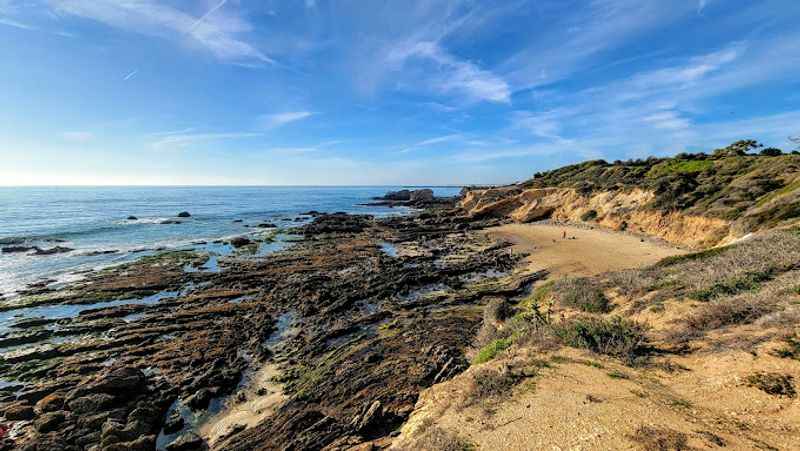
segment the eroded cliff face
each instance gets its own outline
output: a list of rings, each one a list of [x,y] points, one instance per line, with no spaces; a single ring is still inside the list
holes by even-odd
[[[459,205],[473,218],[504,217],[520,223],[524,223],[547,219],[569,222],[592,222],[617,230],[626,230],[660,238],[672,243],[695,248],[702,248],[728,242],[750,231],[745,227],[732,234],[732,221],[686,214],[679,212],[664,212],[646,208],[654,197],[654,193],[637,188],[625,191],[604,191],[585,196],[570,188],[541,188],[523,189],[515,186],[466,191]]]

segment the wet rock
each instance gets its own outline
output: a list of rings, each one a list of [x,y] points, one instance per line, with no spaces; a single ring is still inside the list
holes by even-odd
[[[156,439],[156,435],[147,435],[145,436],[141,436],[131,441],[117,443],[111,444],[102,448],[102,451],[149,451],[155,449]]]
[[[65,403],[65,396],[61,393],[51,393],[40,400],[35,404],[34,410],[38,413],[45,413],[58,411],[63,410]]]
[[[114,396],[103,393],[96,393],[93,394],[72,399],[67,403],[68,408],[75,414],[82,415],[93,413],[113,406],[115,402]]]
[[[199,451],[208,449],[207,445],[204,440],[195,433],[190,432],[181,435],[165,447],[166,451]]]
[[[252,244],[251,240],[245,237],[235,237],[230,240],[230,244],[236,248],[239,248]]]
[[[202,388],[193,395],[186,399],[186,404],[194,410],[201,410],[207,408],[211,400],[214,396],[213,392],[207,388]]]
[[[57,246],[47,249],[43,249],[38,247],[34,247],[34,251],[33,255],[41,256],[58,254],[70,252],[74,250],[70,248],[61,246]]]
[[[60,411],[56,412],[46,413],[37,417],[34,421],[34,428],[40,433],[45,434],[57,430],[66,418],[65,412]]]
[[[172,434],[181,430],[184,426],[184,420],[179,411],[176,409],[171,412],[168,416],[164,425],[163,428],[165,434]]]
[[[241,223],[244,221],[241,219],[236,219],[231,222],[235,223]]]
[[[106,255],[115,254],[121,252],[118,250],[97,250],[99,251],[95,251],[89,252],[83,255],[90,256],[95,256]]]
[[[268,228],[276,228],[278,227],[274,224],[270,223],[262,223],[255,226],[258,228],[263,228],[261,229]]]
[[[159,224],[166,225],[173,225],[182,224],[182,221],[169,219],[170,220],[164,220],[159,223]]]
[[[5,247],[2,247],[1,251],[3,252],[1,253],[18,253],[27,252],[36,249],[35,247],[23,246],[9,246]]]
[[[332,214],[322,214],[318,216],[309,224],[305,225],[299,228],[305,236],[311,236],[320,234],[339,233],[354,233],[363,232],[371,223],[374,217],[367,215],[351,215],[344,213],[334,213]]]
[[[177,217],[182,218],[188,218],[192,216],[189,212],[185,211],[184,211],[177,214]]]
[[[402,190],[396,191],[391,191],[386,194],[382,197],[377,199],[399,201],[407,201],[411,200],[411,191],[406,189]]]
[[[418,189],[420,190],[415,190],[410,193],[410,202],[428,202],[434,200],[434,192],[430,189]]]
[[[139,219],[135,216],[129,216],[128,215],[127,220],[132,221],[136,221]]]
[[[3,411],[3,415],[7,420],[14,421],[22,421],[29,420],[33,419],[34,415],[34,411],[32,407],[28,404],[24,402],[18,402],[10,405],[6,407]]]

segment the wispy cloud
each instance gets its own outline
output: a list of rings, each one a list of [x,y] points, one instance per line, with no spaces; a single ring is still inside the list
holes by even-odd
[[[307,111],[298,111],[296,112],[288,112],[265,115],[260,117],[260,121],[263,127],[270,129],[281,127],[290,123],[300,121],[308,118],[318,113]]]
[[[101,22],[113,27],[150,35],[178,38],[190,37],[189,43],[197,43],[221,60],[231,62],[249,62],[272,63],[271,59],[245,40],[244,35],[252,30],[251,26],[239,16],[232,13],[228,15],[220,14],[225,1],[218,4],[199,17],[154,0],[141,0],[121,2],[116,0],[46,0],[57,14],[77,16]]]
[[[152,143],[153,148],[159,150],[177,150],[185,148],[194,144],[206,142],[252,138],[263,136],[261,133],[242,132],[224,133],[187,133],[175,132],[175,133],[163,135],[162,138]]]
[[[437,43],[429,41],[403,43],[393,49],[386,56],[387,63],[393,66],[401,67],[411,60],[418,59],[433,63],[433,70],[427,82],[430,88],[441,94],[456,94],[465,96],[469,101],[486,101],[500,103],[509,103],[511,98],[511,91],[508,84],[500,77],[486,70],[482,69],[472,62],[460,60],[442,49]]]
[[[20,29],[27,30],[37,30],[37,28],[33,26],[23,23],[7,18],[0,17],[0,25],[4,25]]]
[[[450,134],[436,137],[423,140],[406,147],[399,152],[406,153],[418,149],[435,145],[440,144],[453,142],[463,140],[464,136],[461,134]]]
[[[138,72],[138,70],[134,70],[129,73],[123,78],[123,81],[127,81],[135,77]]]
[[[315,145],[309,146],[279,147],[273,147],[264,150],[267,152],[275,154],[279,154],[292,156],[296,156],[314,153],[322,151],[343,143],[345,141],[337,140],[333,140],[329,141],[325,141]]]

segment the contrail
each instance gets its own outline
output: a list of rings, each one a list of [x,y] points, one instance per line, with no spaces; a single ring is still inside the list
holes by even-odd
[[[123,81],[127,81],[135,76],[138,72],[138,70],[134,70],[124,77]]]
[[[212,8],[208,11],[202,16],[192,25],[188,31],[189,34],[196,29],[207,17],[224,6],[227,2],[227,0],[222,0],[218,5]]]

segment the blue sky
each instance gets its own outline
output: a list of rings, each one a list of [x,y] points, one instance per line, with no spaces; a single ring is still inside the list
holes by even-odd
[[[749,137],[788,150],[787,137],[800,134],[800,0],[451,0],[356,1],[312,0],[0,0],[0,184],[437,184],[502,183],[525,179],[535,172],[591,158],[622,159],[711,149]]]

